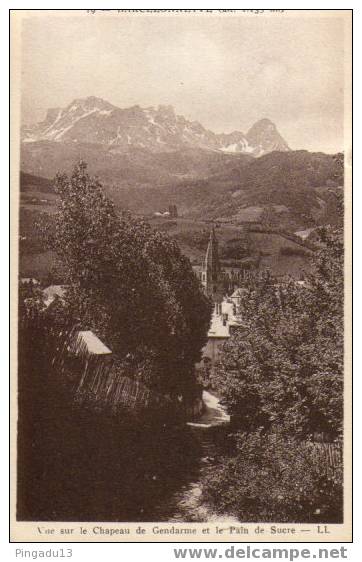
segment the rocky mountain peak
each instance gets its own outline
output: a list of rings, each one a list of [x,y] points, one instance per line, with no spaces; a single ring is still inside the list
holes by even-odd
[[[76,99],[68,105],[65,111],[74,111],[77,109],[89,110],[96,109],[100,110],[107,109],[113,109],[116,107],[107,101],[95,96],[88,96],[90,97]]]
[[[290,150],[288,145],[279,133],[275,124],[269,118],[263,118],[255,123],[249,130],[246,135],[248,142],[254,146],[258,147],[258,155],[273,151],[286,151]]]
[[[160,105],[158,106],[158,110],[157,112],[159,116],[164,118],[167,119],[175,121],[176,120],[176,116],[175,111],[172,105]]]
[[[255,123],[249,131],[249,133],[251,129],[260,130],[275,130],[276,128],[275,124],[268,118],[262,118]]]

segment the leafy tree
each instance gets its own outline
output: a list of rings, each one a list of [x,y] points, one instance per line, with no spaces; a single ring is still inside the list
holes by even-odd
[[[85,163],[80,162],[75,168],[71,176],[58,175],[54,186],[60,197],[60,207],[53,233],[48,231],[48,240],[57,253],[65,269],[66,301],[69,313],[84,329],[91,329],[103,339],[121,361],[128,375],[140,378],[160,391],[171,394],[185,394],[194,383],[194,363],[200,359],[200,352],[204,344],[210,315],[210,304],[201,291],[188,260],[181,254],[177,244],[162,233],[153,231],[145,222],[136,220],[126,213],[118,214],[112,202],[107,199],[98,180],[88,175]]]
[[[333,440],[342,432],[343,402],[343,245],[341,232],[323,228],[320,232],[320,249],[314,257],[314,270],[302,285],[291,279],[283,283],[266,272],[250,279],[242,300],[240,312],[244,327],[236,332],[225,345],[219,368],[215,373],[214,384],[221,394],[235,425],[251,432],[261,426],[269,428],[277,424],[298,436],[305,437],[313,433],[323,433]]]
[[[69,341],[74,339],[73,326],[67,310],[58,300],[48,307],[44,306],[42,290],[36,285],[29,283],[20,286],[19,300],[17,476],[17,518],[23,521],[137,521],[152,520],[156,506],[161,504],[187,481],[189,473],[195,470],[195,464],[199,456],[199,445],[184,425],[165,424],[165,416],[153,410],[139,413],[123,408],[113,412],[108,408],[98,407],[75,399],[79,381],[84,371],[84,364],[69,353]]]
[[[213,374],[213,383],[232,417],[236,432],[232,439],[229,456],[219,459],[219,463],[204,479],[204,496],[221,512],[234,513],[240,521],[341,522],[343,515],[343,473],[341,448],[343,421],[343,244],[342,230],[325,227],[318,229],[319,247],[313,258],[313,269],[303,282],[275,279],[267,272],[248,278],[242,296],[240,310],[243,326],[230,337],[220,357],[220,364]]]

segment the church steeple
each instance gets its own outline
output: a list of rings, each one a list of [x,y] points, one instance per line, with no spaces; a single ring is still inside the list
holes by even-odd
[[[205,290],[208,295],[214,298],[219,293],[219,289],[221,269],[218,252],[218,242],[215,233],[214,226],[210,232],[210,236],[204,263],[205,283]]]

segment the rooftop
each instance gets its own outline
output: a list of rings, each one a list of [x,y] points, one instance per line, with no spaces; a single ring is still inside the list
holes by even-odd
[[[234,315],[234,307],[233,303],[225,300],[221,304],[221,313],[217,314],[215,310],[214,310],[212,315],[210,327],[208,333],[208,338],[226,338],[230,337],[230,326],[239,326],[240,322],[238,318]],[[226,323],[224,326],[223,315],[227,315]]]
[[[54,301],[56,297],[59,297],[61,300],[64,296],[66,291],[66,287],[61,285],[52,285],[43,290],[44,299],[44,302],[47,307]]]
[[[85,351],[92,355],[107,355],[113,353],[92,331],[88,330],[89,331],[79,331],[77,338],[77,346],[81,352]]]

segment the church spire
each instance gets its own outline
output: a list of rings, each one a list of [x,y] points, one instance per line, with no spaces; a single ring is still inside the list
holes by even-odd
[[[205,289],[207,294],[214,297],[218,291],[219,287],[221,269],[220,264],[218,252],[218,242],[215,233],[214,227],[212,227],[210,234],[209,242],[206,253],[204,265],[205,277]]]

